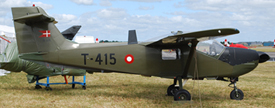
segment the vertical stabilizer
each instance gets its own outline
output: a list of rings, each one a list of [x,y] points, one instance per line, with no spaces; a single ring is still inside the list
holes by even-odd
[[[128,39],[128,44],[137,44],[138,43],[137,40],[136,31],[134,30],[129,30]]]
[[[73,26],[67,29],[61,33],[66,39],[72,40],[75,36],[81,27],[80,25],[76,25],[74,26]]]
[[[16,8],[12,8],[12,11],[16,36],[18,47],[19,54],[26,53],[34,53],[53,52],[57,51],[63,48],[61,47],[66,45],[66,46],[70,45],[69,41],[66,40],[59,31],[54,24],[55,20],[54,18],[47,15],[47,14],[42,8],[38,7],[14,7]]]

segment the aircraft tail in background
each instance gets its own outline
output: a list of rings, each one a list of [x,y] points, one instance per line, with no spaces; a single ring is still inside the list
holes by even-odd
[[[74,26],[73,26],[67,29],[61,33],[66,39],[72,40],[75,36],[81,27],[80,25],[76,25]]]

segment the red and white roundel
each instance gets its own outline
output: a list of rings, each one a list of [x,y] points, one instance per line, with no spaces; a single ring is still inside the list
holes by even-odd
[[[127,64],[129,64],[133,63],[134,59],[133,55],[129,54],[127,54],[124,59]]]

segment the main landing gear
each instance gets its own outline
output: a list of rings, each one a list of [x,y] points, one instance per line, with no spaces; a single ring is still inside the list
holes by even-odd
[[[184,82],[182,82],[182,78],[178,77],[176,78],[174,78],[174,83],[167,88],[167,95],[170,96],[174,96],[174,100],[177,101],[188,100],[186,101],[191,100],[191,96],[189,92],[187,90],[183,89],[184,84],[187,82],[187,79],[184,79]],[[244,96],[244,92],[243,94],[242,90],[238,89],[236,85],[237,81],[238,81],[238,77],[234,77],[236,78],[230,78],[230,82],[231,82],[228,86],[233,88],[233,89],[230,94],[230,98],[234,100],[242,100]],[[176,86],[178,80],[179,84],[179,86]],[[225,81],[227,80],[222,80]],[[232,85],[234,86],[231,86]]]
[[[182,78],[178,77],[176,78],[174,78],[174,84],[170,85],[167,90],[167,95],[170,96],[174,96],[174,100],[177,101],[187,100],[191,100],[191,95],[187,90],[183,89],[183,85],[187,82],[187,79],[184,79],[184,82],[182,82]],[[179,84],[179,86],[176,86],[178,80]]]
[[[234,100],[242,100],[244,96],[244,92],[243,94],[242,90],[238,89],[236,85],[237,80],[238,82],[238,77],[234,78],[230,78],[230,82],[232,82],[227,86],[234,88],[231,92],[230,94],[230,98]],[[234,86],[233,87],[229,85],[231,85],[234,84]]]

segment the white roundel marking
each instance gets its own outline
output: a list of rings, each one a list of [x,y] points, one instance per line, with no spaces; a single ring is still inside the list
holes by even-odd
[[[127,54],[124,59],[127,64],[130,64],[134,62],[134,56],[130,54]]]
[[[128,63],[129,62],[133,60],[132,59],[129,55],[127,58]]]

